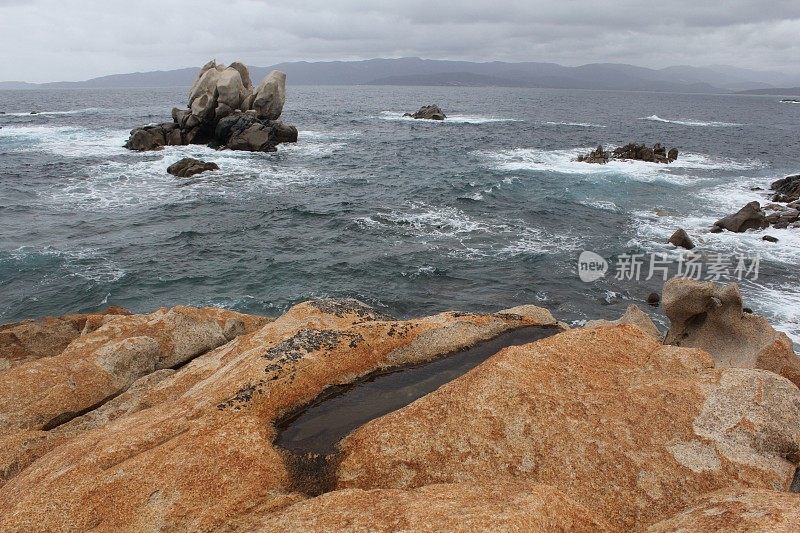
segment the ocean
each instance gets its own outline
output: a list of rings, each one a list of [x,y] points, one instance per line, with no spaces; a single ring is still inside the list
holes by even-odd
[[[303,299],[353,296],[397,317],[425,315],[445,310],[490,311],[527,303],[548,307],[560,320],[577,323],[589,318],[616,318],[635,302],[666,323],[659,311],[643,301],[663,284],[661,276],[616,277],[613,264],[622,257],[674,251],[665,241],[678,226],[686,229],[703,252],[721,257],[758,256],[758,275],[740,280],[745,303],[800,343],[800,229],[710,234],[711,223],[754,199],[767,203],[769,182],[800,171],[800,107],[779,102],[776,97],[496,88],[416,87],[299,87],[289,82],[283,119],[300,129],[299,142],[271,154],[218,151],[202,146],[170,147],[158,152],[134,153],[122,148],[130,128],[169,120],[172,107],[185,105],[187,89],[0,91],[0,294],[0,323],[120,305],[137,312],[178,304],[225,307],[243,312],[276,315]],[[598,145],[619,146],[633,141],[679,148],[679,160],[667,166],[633,161],[592,166],[574,160]],[[221,170],[182,180],[166,174],[166,166],[187,155],[218,163]],[[610,273],[588,284],[578,277],[577,258],[586,249],[610,260]],[[441,123],[402,118],[402,113],[430,103],[438,103],[450,118]],[[779,238],[775,244],[761,240],[765,234]]]

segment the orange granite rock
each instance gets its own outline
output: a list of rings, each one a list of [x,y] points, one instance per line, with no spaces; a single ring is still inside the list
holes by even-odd
[[[431,532],[474,532],[478,531],[548,533],[558,532],[597,533],[613,531],[608,525],[552,487],[541,485],[531,486],[500,482],[485,484],[464,483],[431,485],[408,491],[393,489],[358,490],[350,489],[332,492],[319,497],[297,503],[285,510],[248,524],[240,530],[256,531],[312,533],[317,532]]]
[[[739,369],[715,369],[709,355],[701,350],[665,346],[634,325],[572,330],[525,346],[507,348],[471,371],[404,408],[365,424],[341,442],[342,454],[336,489],[411,489],[437,483],[482,483],[489,480],[512,479],[551,485],[621,530],[641,530],[685,508],[704,493],[733,485],[786,491],[800,459],[800,390],[788,380],[768,371]]]
[[[703,497],[688,509],[670,518],[653,525],[648,531],[652,533],[794,533],[800,530],[800,494],[758,489],[725,489]]]
[[[375,370],[431,359],[521,326],[542,324],[542,312],[487,315],[447,313],[416,320],[394,321],[355,301],[318,301],[297,305],[279,318],[250,333],[246,333],[179,366],[199,350],[220,341],[220,332],[242,329],[225,321],[216,321],[218,329],[204,319],[217,315],[210,310],[158,312],[139,325],[146,330],[128,328],[121,320],[106,325],[59,356],[92,377],[93,386],[63,397],[67,403],[108,393],[110,383],[123,393],[102,405],[44,432],[65,439],[53,448],[42,445],[32,462],[21,461],[0,490],[0,531],[84,530],[117,531],[160,530],[207,530],[223,526],[247,515],[261,516],[306,498],[295,491],[284,453],[273,446],[275,419],[313,399],[332,384],[348,383]],[[7,396],[23,400],[24,407],[8,402],[0,408],[6,428],[39,428],[53,409],[20,387]],[[203,327],[192,326],[197,334],[173,336],[162,323],[169,312],[187,315],[169,319],[168,323],[201,321]],[[154,361],[146,370],[166,369],[135,380],[141,360]],[[127,364],[127,353],[156,355]],[[153,350],[133,350],[124,343],[150,345]],[[547,312],[546,325],[558,327]],[[96,368],[113,368],[103,376]],[[28,435],[28,441],[35,441],[39,434]]]
[[[111,307],[98,313],[77,314],[67,315],[60,317],[48,317],[36,320],[28,320],[10,324],[0,325],[0,371],[27,362],[44,357],[51,357],[59,354],[66,348],[68,344],[81,335],[92,331],[104,323],[117,317],[131,314],[127,310],[117,307]]]

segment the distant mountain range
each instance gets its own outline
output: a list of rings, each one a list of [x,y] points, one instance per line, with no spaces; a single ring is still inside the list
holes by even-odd
[[[251,77],[257,81],[273,68],[286,72],[291,85],[392,85],[443,86],[487,86],[668,92],[723,93],[747,91],[776,90],[780,86],[800,85],[800,77],[769,71],[757,71],[722,65],[703,67],[677,66],[655,69],[613,63],[589,64],[576,67],[568,67],[552,63],[473,62],[402,58],[355,61],[312,62],[290,62],[264,67],[250,67]],[[190,87],[199,67],[172,70],[110,75],[79,82],[57,82],[38,84],[22,82],[0,82],[0,89]]]

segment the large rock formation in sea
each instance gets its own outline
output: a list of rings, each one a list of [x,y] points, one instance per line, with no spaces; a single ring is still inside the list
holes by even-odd
[[[207,144],[216,147],[240,150],[269,152],[275,151],[278,144],[297,141],[298,133],[296,128],[279,120],[284,106],[286,75],[276,70],[269,73],[255,89],[252,84],[247,67],[238,61],[227,67],[212,60],[202,67],[189,92],[187,108],[173,108],[172,113],[173,122],[145,126],[133,129],[125,146],[133,151],[156,150],[168,145]]]
[[[125,314],[121,309],[10,325],[0,329],[0,363],[0,531],[398,531],[484,530],[565,531],[671,531],[672,523],[689,530],[724,531],[729,521],[705,512],[714,502],[757,527],[792,523],[800,495],[787,493],[800,460],[800,388],[770,370],[715,364],[717,356],[697,347],[663,345],[644,311],[632,308],[622,320],[569,330],[542,307],[522,306],[492,314],[450,313],[398,321],[354,300],[319,300],[298,304],[276,319],[211,308],[174,307],[147,314]],[[523,328],[536,328],[548,338],[486,354],[488,360],[416,401],[357,427],[327,458],[281,448],[279,435],[307,406],[323,404],[345,385],[380,371],[413,369],[418,362],[459,358],[459,351]],[[685,306],[690,307],[698,295],[688,290]]]

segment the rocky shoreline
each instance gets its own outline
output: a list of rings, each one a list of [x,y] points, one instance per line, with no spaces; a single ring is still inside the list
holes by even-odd
[[[792,492],[800,460],[800,365],[790,340],[761,317],[744,312],[738,287],[676,279],[666,283],[661,300],[672,327],[662,333],[636,305],[617,321],[594,321],[574,330],[538,306],[521,306],[492,314],[450,313],[398,321],[354,300],[319,300],[298,304],[276,319],[219,309],[178,306],[142,315],[116,309],[0,325],[0,530],[205,531],[435,531],[439,530],[690,531],[793,531],[800,519],[800,495]],[[476,367],[408,405],[355,427],[328,456],[301,455],[277,445],[278,425],[286,416],[331,398],[331,389],[374,373],[442,359],[521,328],[550,328],[546,338],[501,349]]]

